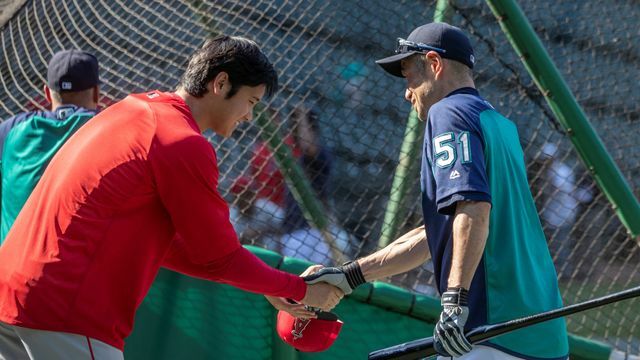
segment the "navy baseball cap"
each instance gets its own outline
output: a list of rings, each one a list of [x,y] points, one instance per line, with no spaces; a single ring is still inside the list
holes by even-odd
[[[64,50],[54,54],[49,63],[47,74],[47,84],[49,88],[57,92],[64,91],[80,91],[85,90],[100,84],[98,60],[94,55],[84,51],[76,50]]]
[[[414,54],[423,53],[430,51],[435,51],[443,58],[458,61],[473,69],[475,59],[472,46],[469,39],[460,28],[445,23],[430,23],[421,26],[412,31],[406,40],[401,38],[397,38],[396,54],[376,61],[384,70],[393,75],[399,77],[404,77],[401,72],[401,60],[406,58]]]

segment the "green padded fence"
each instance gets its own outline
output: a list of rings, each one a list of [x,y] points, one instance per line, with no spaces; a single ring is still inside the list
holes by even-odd
[[[378,282],[360,287],[350,296],[342,301],[334,310],[344,322],[340,336],[329,350],[321,353],[296,353],[275,335],[275,310],[262,296],[242,291],[233,287],[187,277],[162,269],[137,315],[133,334],[126,340],[125,355],[126,360],[145,359],[275,359],[279,360],[330,359],[364,359],[370,351],[432,334],[434,320],[440,312],[439,300],[425,296],[416,295],[396,286]],[[572,359],[593,360],[608,359],[612,350],[609,346],[571,335],[570,340]],[[294,273],[301,273],[310,263],[300,260],[281,256],[276,253],[259,248],[248,246],[250,250],[270,265]]]

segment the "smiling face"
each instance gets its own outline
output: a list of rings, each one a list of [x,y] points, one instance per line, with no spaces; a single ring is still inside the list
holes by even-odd
[[[224,137],[228,137],[232,134],[236,127],[244,121],[251,121],[253,118],[253,111],[256,104],[260,102],[265,93],[265,85],[259,85],[255,87],[241,86],[235,94],[229,98],[225,97],[218,113],[218,120],[211,130]]]
[[[410,102],[417,113],[420,120],[424,121],[427,117],[429,108],[439,100],[438,93],[436,90],[436,72],[439,62],[441,65],[441,58],[437,55],[417,54],[401,61],[401,71],[407,82],[407,86],[405,92],[405,99]],[[435,58],[436,64],[432,64],[432,58]],[[435,54],[435,52],[428,52],[431,53]]]
[[[244,121],[251,121],[253,118],[253,111],[256,104],[260,102],[265,93],[266,89],[266,85],[250,86],[240,86],[235,93],[229,96],[232,86],[226,73],[220,73],[215,79],[208,84],[208,91],[202,98],[205,109],[206,116],[208,120],[206,126],[219,135],[226,137],[230,136],[238,125]]]

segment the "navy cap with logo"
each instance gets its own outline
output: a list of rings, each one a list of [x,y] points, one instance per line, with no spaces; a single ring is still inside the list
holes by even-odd
[[[414,54],[423,53],[430,51],[435,51],[443,58],[457,61],[462,63],[473,69],[475,59],[472,47],[469,39],[462,30],[446,23],[430,23],[421,26],[412,31],[406,39],[397,38],[396,54],[376,61],[382,68],[391,74],[398,77],[402,77],[400,61]]]
[[[78,50],[65,50],[55,53],[49,62],[47,74],[47,84],[49,88],[57,92],[66,91],[80,91],[85,90],[100,84],[98,60],[95,56],[87,52]]]

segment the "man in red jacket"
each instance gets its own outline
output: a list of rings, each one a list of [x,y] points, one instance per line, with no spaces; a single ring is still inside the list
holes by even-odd
[[[206,42],[192,57],[175,94],[156,91],[131,95],[94,117],[72,137],[53,158],[15,222],[0,250],[0,358],[55,359],[122,359],[124,340],[131,331],[135,313],[161,266],[192,276],[233,285],[248,291],[293,299],[310,306],[331,310],[344,294],[328,284],[307,285],[301,278],[271,268],[241,246],[229,221],[228,207],[217,191],[218,171],[215,151],[201,132],[210,129],[223,136],[229,136],[240,122],[252,120],[253,108],[265,94],[270,95],[277,90],[277,76],[272,65],[254,42],[240,37],[219,36]]]

